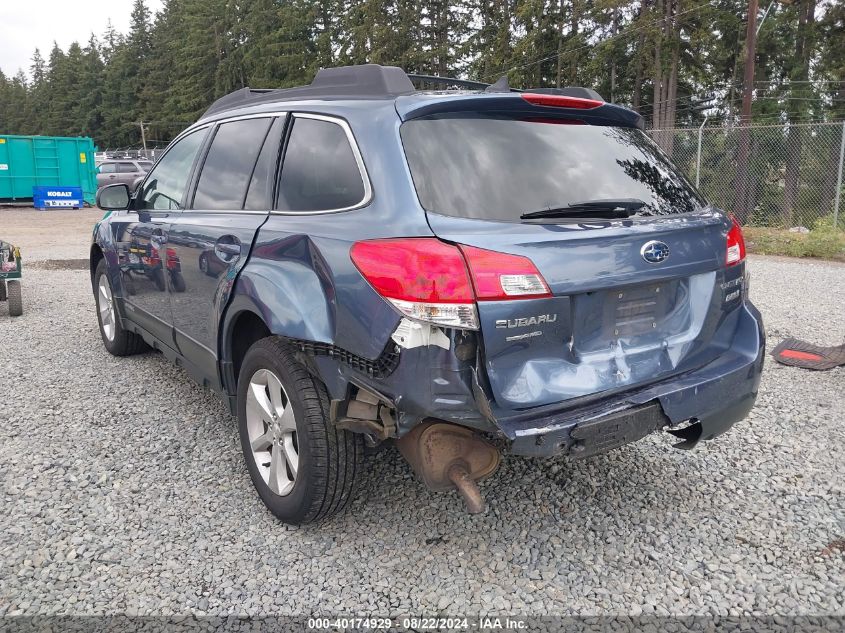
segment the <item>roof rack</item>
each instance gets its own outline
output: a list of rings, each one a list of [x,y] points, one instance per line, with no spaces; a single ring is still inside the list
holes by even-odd
[[[402,69],[394,66],[384,66],[373,64],[320,69],[310,85],[283,89],[258,89],[244,88],[229,94],[217,100],[207,109],[202,118],[225,110],[268,102],[314,98],[351,99],[366,99],[389,98],[414,92],[415,88]]]
[[[348,99],[368,99],[391,98],[416,92],[412,80],[460,87],[494,93],[524,92],[509,86],[506,75],[493,84],[461,79],[431,75],[407,74],[399,67],[365,64],[352,66],[319,69],[311,85],[284,89],[261,89],[243,88],[220,98],[209,107],[201,118],[226,110],[269,102],[315,98]],[[597,99],[602,99],[596,92],[586,88],[569,87],[560,89],[532,89],[533,92],[543,92]]]

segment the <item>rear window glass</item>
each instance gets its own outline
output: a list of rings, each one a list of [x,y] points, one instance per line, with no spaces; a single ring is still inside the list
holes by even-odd
[[[703,200],[656,146],[640,129],[584,125],[550,119],[528,120],[476,115],[454,115],[408,121],[401,126],[401,137],[419,200],[425,210],[451,216],[517,222],[521,214],[593,200],[637,198],[647,204],[638,215],[667,215],[694,211],[705,205]]]

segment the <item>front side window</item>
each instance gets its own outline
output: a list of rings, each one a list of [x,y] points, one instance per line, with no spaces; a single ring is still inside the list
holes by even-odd
[[[645,203],[639,215],[668,215],[696,211],[705,204],[701,197],[643,131],[632,128],[586,125],[579,121],[467,114],[439,116],[408,121],[399,130],[420,203],[428,211],[455,217],[518,222],[522,214],[598,200],[633,199]]]
[[[147,172],[152,168],[153,164],[152,162],[143,161],[138,163],[139,166],[142,172]]]
[[[279,187],[278,210],[307,212],[337,210],[353,207],[364,201],[366,191],[358,164],[344,128],[335,122],[301,117],[296,117],[294,122],[283,161]]]
[[[248,186],[251,179],[258,155],[273,119],[269,118],[254,118],[220,124],[203,165],[192,205],[194,209],[209,210],[238,210],[242,209]]]
[[[182,209],[182,202],[195,159],[207,132],[206,128],[191,133],[177,141],[175,145],[169,149],[149,175],[138,197],[136,205],[136,209],[169,210],[177,210]]]
[[[138,170],[135,165],[136,164],[130,163],[118,163],[118,173],[136,173]]]

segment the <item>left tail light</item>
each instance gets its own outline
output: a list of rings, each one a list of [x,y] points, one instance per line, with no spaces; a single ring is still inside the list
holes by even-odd
[[[479,329],[476,301],[510,300],[550,296],[548,286],[534,265],[528,258],[470,247],[447,244],[435,238],[401,238],[356,242],[349,253],[354,264],[376,291],[407,317],[438,325],[463,329]]]
[[[731,216],[732,226],[727,235],[726,256],[726,266],[732,266],[738,264],[746,258],[746,248],[744,239],[741,228],[735,218]]]

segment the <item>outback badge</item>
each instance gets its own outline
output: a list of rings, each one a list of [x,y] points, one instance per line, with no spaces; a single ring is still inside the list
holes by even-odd
[[[669,257],[670,251],[669,246],[665,243],[657,240],[653,240],[644,244],[641,249],[640,253],[644,260],[654,264],[663,262]]]

